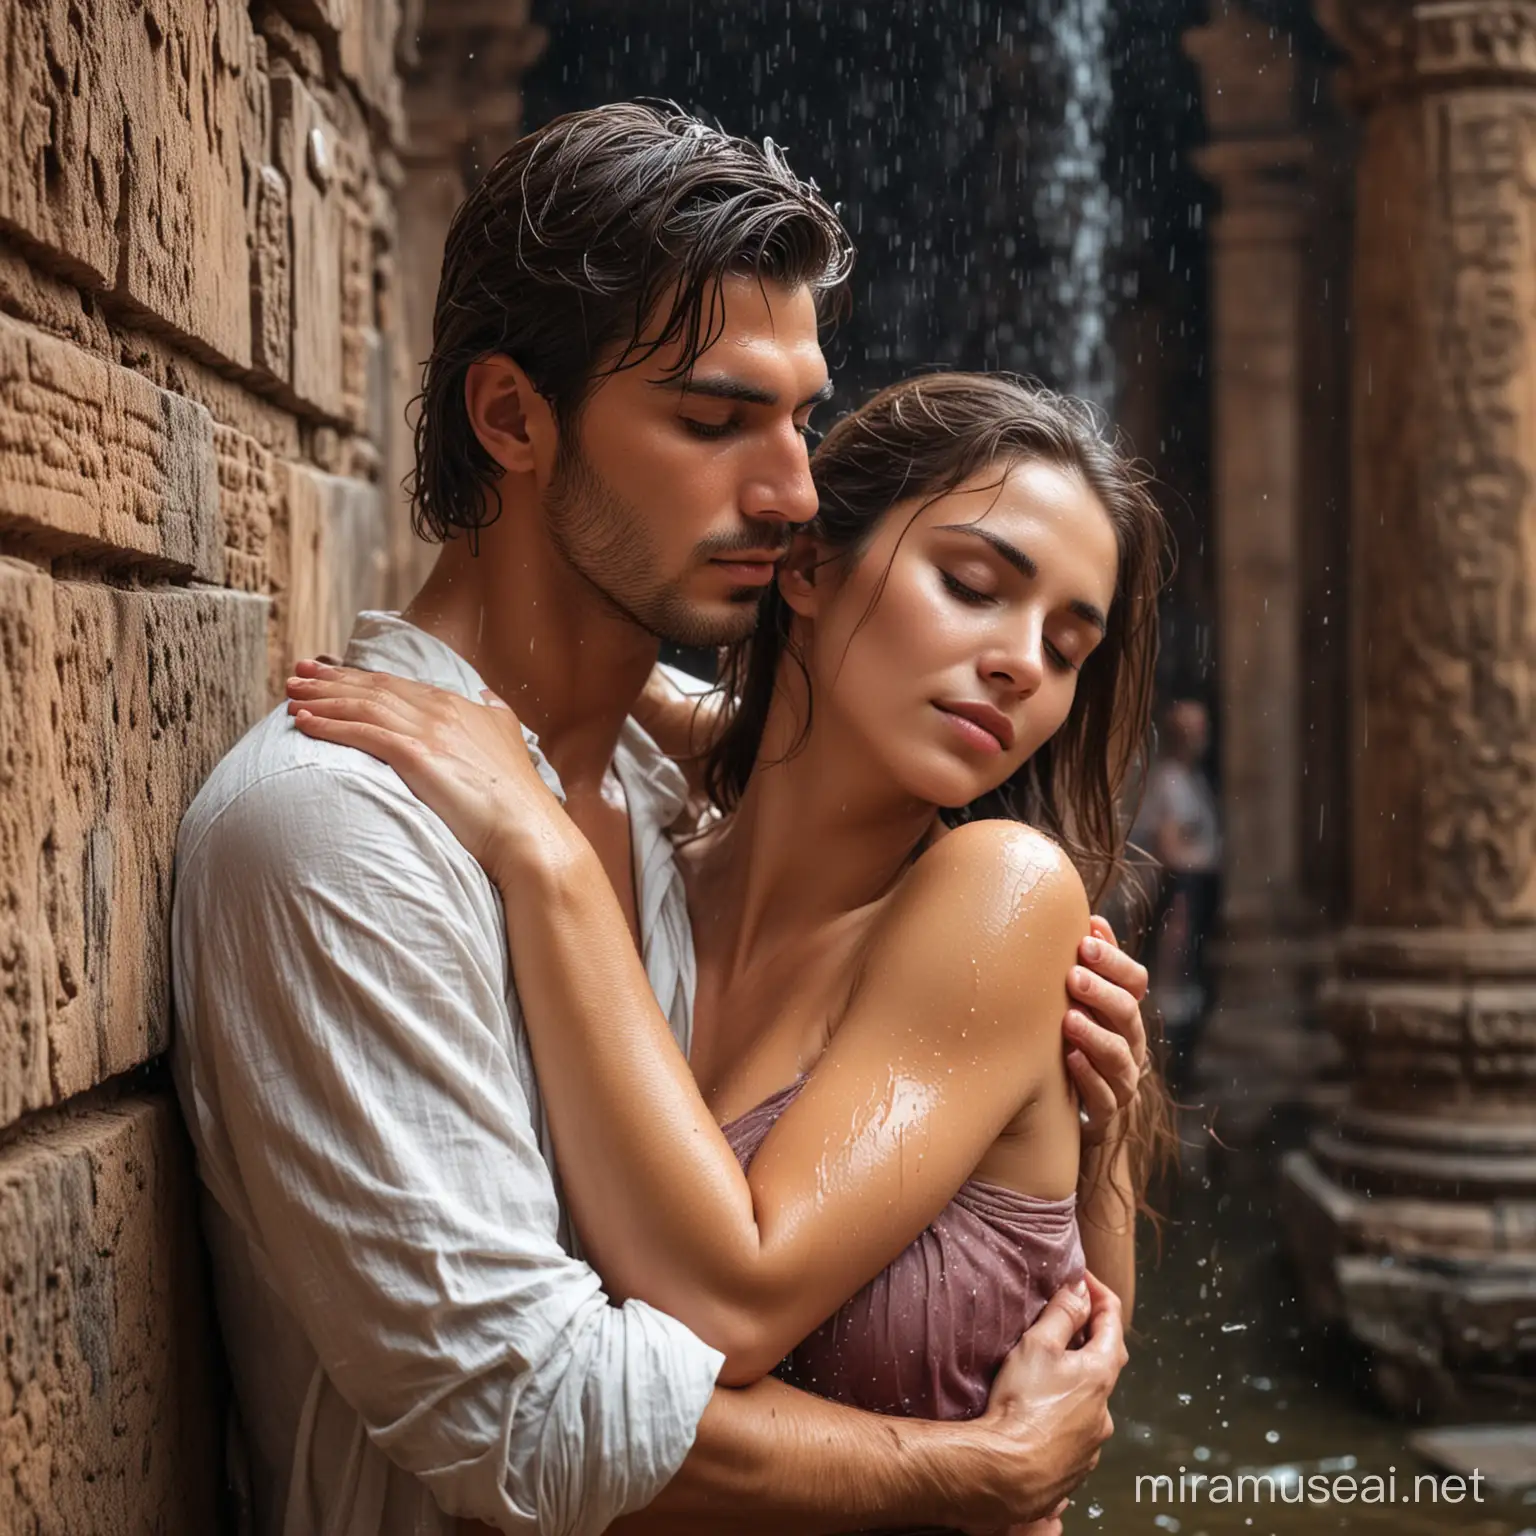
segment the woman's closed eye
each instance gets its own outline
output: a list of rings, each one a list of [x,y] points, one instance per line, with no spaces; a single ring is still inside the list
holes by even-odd
[[[1000,599],[994,594],[984,592],[970,585],[948,571],[940,571],[941,579],[946,590],[960,602],[973,606],[996,604]]]
[[[1047,639],[1044,643],[1044,649],[1052,665],[1059,671],[1065,673],[1073,673],[1079,670],[1078,665],[1068,658],[1054,643]]]
[[[948,571],[940,571],[944,588],[958,601],[969,606],[983,606],[995,604],[1002,600],[999,596],[981,591]],[[1061,673],[1074,673],[1079,668],[1049,637],[1043,640],[1043,649],[1052,667]]]

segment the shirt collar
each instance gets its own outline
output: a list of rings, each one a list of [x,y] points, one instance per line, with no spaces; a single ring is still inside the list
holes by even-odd
[[[346,652],[345,664],[362,669],[389,672],[445,688],[479,702],[486,685],[474,668],[449,645],[393,612],[365,611],[358,615]],[[632,717],[622,726],[615,754],[615,769],[626,792],[631,814],[661,829],[671,826],[687,804],[686,779],[676,764],[663,754],[653,739]],[[539,746],[538,735],[523,724],[523,737],[541,778],[564,803],[564,794],[558,776]]]

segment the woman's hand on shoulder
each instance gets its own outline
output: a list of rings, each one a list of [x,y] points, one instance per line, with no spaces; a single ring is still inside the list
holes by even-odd
[[[437,815],[495,879],[523,860],[558,855],[561,829],[571,826],[533,762],[514,711],[487,690],[482,704],[445,689],[388,674],[301,661],[287,682],[288,709],[303,734],[363,751],[392,767],[412,792]]]

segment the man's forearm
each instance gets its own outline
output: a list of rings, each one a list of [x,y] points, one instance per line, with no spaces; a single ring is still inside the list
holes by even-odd
[[[744,1389],[717,1389],[701,1421],[694,1446],[679,1472],[649,1507],[610,1526],[610,1536],[724,1536],[792,1532],[805,1536],[902,1525],[951,1524],[963,1513],[991,1507],[985,1431],[974,1424],[942,1424],[863,1413],[795,1390],[771,1378]],[[1041,1513],[1050,1494],[1042,1490]]]

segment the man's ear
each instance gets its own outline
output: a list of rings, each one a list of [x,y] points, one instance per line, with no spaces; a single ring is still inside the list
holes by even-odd
[[[822,541],[803,531],[794,535],[788,552],[777,573],[777,581],[780,595],[793,612],[807,618],[815,618],[830,578],[829,551]]]
[[[495,354],[472,363],[465,374],[464,399],[469,422],[483,448],[509,474],[533,474],[541,487],[549,482],[558,449],[558,426],[548,401],[536,390],[522,368],[507,355]]]

